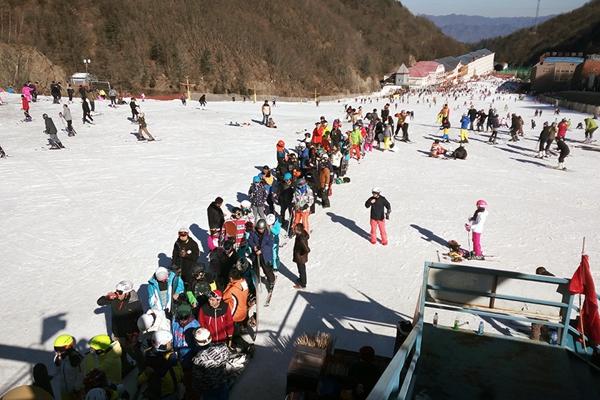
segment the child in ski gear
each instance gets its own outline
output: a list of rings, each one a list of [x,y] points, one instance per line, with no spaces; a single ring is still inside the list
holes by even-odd
[[[251,205],[252,212],[254,217],[254,221],[266,218],[265,211],[265,206],[267,202],[268,192],[262,179],[260,175],[256,175],[258,176],[253,177],[253,181],[248,191],[248,195]]]
[[[307,283],[306,268],[306,264],[308,261],[308,255],[310,251],[308,241],[310,237],[304,228],[303,223],[298,223],[295,227],[295,239],[293,253],[293,262],[295,262],[298,270],[299,278],[294,286],[297,289],[302,289],[306,287]]]
[[[377,244],[377,230],[378,228],[381,236],[381,241],[384,246],[388,244],[387,234],[385,224],[385,219],[389,219],[391,211],[391,206],[387,199],[381,195],[381,190],[378,188],[372,188],[372,195],[365,203],[365,207],[370,209],[370,240],[372,244]]]
[[[109,382],[116,385],[122,383],[122,365],[121,358],[123,355],[123,349],[118,341],[113,341],[110,336],[102,333],[91,338],[88,343],[90,350],[85,356],[83,360],[83,369],[86,376],[95,369],[102,371],[106,374]],[[136,319],[136,330],[137,328],[137,317]]]
[[[445,155],[447,151],[444,147],[441,146],[440,141],[436,139],[433,143],[430,150],[430,157],[438,158],[441,155]]]
[[[25,95],[21,95],[22,109],[24,113],[25,121],[26,122],[30,122],[32,119],[29,113],[30,107],[29,101]]]
[[[469,218],[467,223],[465,224],[465,228],[467,231],[472,233],[473,249],[474,257],[477,259],[483,259],[483,254],[481,246],[481,236],[484,229],[484,225],[488,215],[487,208],[487,202],[484,200],[478,200],[476,203],[476,210],[473,215],[473,216]]]
[[[460,143],[468,143],[468,131],[471,121],[468,115],[467,114],[463,114],[461,119],[460,122],[461,126],[460,135]]]
[[[449,136],[449,132],[450,126],[451,128],[450,122],[448,117],[443,117],[442,122],[442,128],[441,128],[443,131],[442,140],[447,143],[450,142]]]
[[[173,336],[173,349],[177,352],[179,360],[184,370],[191,368],[192,363],[192,359],[194,355],[195,345],[193,338],[194,331],[200,327],[199,322],[192,316],[192,308],[188,303],[183,303],[178,306],[173,319],[171,331]]]
[[[314,203],[314,197],[312,189],[308,185],[306,179],[303,178],[298,180],[296,189],[293,196],[294,217],[293,226],[301,222],[307,232],[310,232],[309,223],[310,208]]]

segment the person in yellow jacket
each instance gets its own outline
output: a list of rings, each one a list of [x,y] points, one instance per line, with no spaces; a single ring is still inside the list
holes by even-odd
[[[119,385],[122,381],[122,349],[118,341],[113,341],[108,335],[102,334],[92,337],[88,343],[91,351],[85,355],[83,362],[84,375],[86,375],[94,369],[99,369],[105,373],[110,383]]]
[[[598,126],[597,121],[595,115],[594,118],[589,117],[584,120],[585,122],[585,139],[584,143],[591,143],[593,138],[593,132],[597,130]]]
[[[360,128],[356,125],[353,130],[349,133],[351,146],[350,151],[350,157],[354,157],[358,160],[360,160],[361,154],[361,144],[363,139],[362,137]]]

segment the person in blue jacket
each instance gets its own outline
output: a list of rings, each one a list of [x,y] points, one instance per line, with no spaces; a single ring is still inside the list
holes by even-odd
[[[199,323],[194,317],[192,313],[192,307],[186,303],[182,303],[177,308],[171,327],[173,338],[173,349],[177,352],[179,360],[184,370],[192,367],[192,360],[197,349],[195,345],[194,334],[195,330],[200,327]]]
[[[173,300],[177,298],[184,293],[184,285],[182,279],[172,271],[170,271],[164,267],[158,267],[153,276],[148,282],[148,304],[151,309],[163,310],[170,319],[173,309]]]
[[[273,214],[268,214],[266,220],[269,227],[270,231],[273,236],[273,268],[276,272],[279,267],[279,246],[280,240],[279,235],[282,229],[282,225],[278,218]]]
[[[468,143],[468,131],[470,124],[471,120],[467,114],[463,114],[461,119],[460,122],[461,126],[460,135],[460,143]]]
[[[273,269],[273,249],[274,241],[273,236],[267,228],[267,222],[263,219],[261,219],[256,222],[255,228],[250,234],[248,240],[248,245],[252,252],[254,265],[256,269],[259,265],[267,278],[267,291],[271,292],[273,289],[275,281],[275,275]]]

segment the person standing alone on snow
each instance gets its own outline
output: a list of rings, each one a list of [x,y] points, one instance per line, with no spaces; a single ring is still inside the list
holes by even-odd
[[[372,244],[377,244],[377,229],[379,229],[382,244],[387,246],[388,242],[385,224],[385,219],[389,219],[391,211],[391,206],[387,199],[381,195],[381,190],[378,188],[372,188],[372,195],[365,203],[365,208],[371,208],[370,215],[370,233],[371,237],[370,240]]]
[[[306,264],[308,261],[308,256],[310,249],[308,245],[309,235],[304,228],[303,223],[298,223],[295,227],[295,241],[293,251],[293,261],[296,263],[299,275],[299,278],[294,286],[297,289],[303,289],[307,286],[306,268]]]
[[[479,200],[475,203],[477,208],[475,212],[465,225],[465,229],[473,234],[472,235],[474,259],[484,260],[481,244],[481,236],[483,232],[485,222],[487,218],[488,213],[486,209],[487,207],[487,202],[484,200]]]
[[[261,109],[263,117],[262,122],[262,124],[266,126],[268,122],[269,118],[271,114],[271,108],[268,102],[268,100],[265,100],[265,101],[263,104]]]

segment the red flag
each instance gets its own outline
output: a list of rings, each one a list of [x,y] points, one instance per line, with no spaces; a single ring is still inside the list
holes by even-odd
[[[578,268],[574,274],[569,284],[569,291],[573,294],[585,294],[585,299],[579,315],[583,320],[584,333],[594,344],[600,344],[600,316],[598,313],[598,301],[594,283],[590,269],[588,255],[582,255],[582,259]]]

